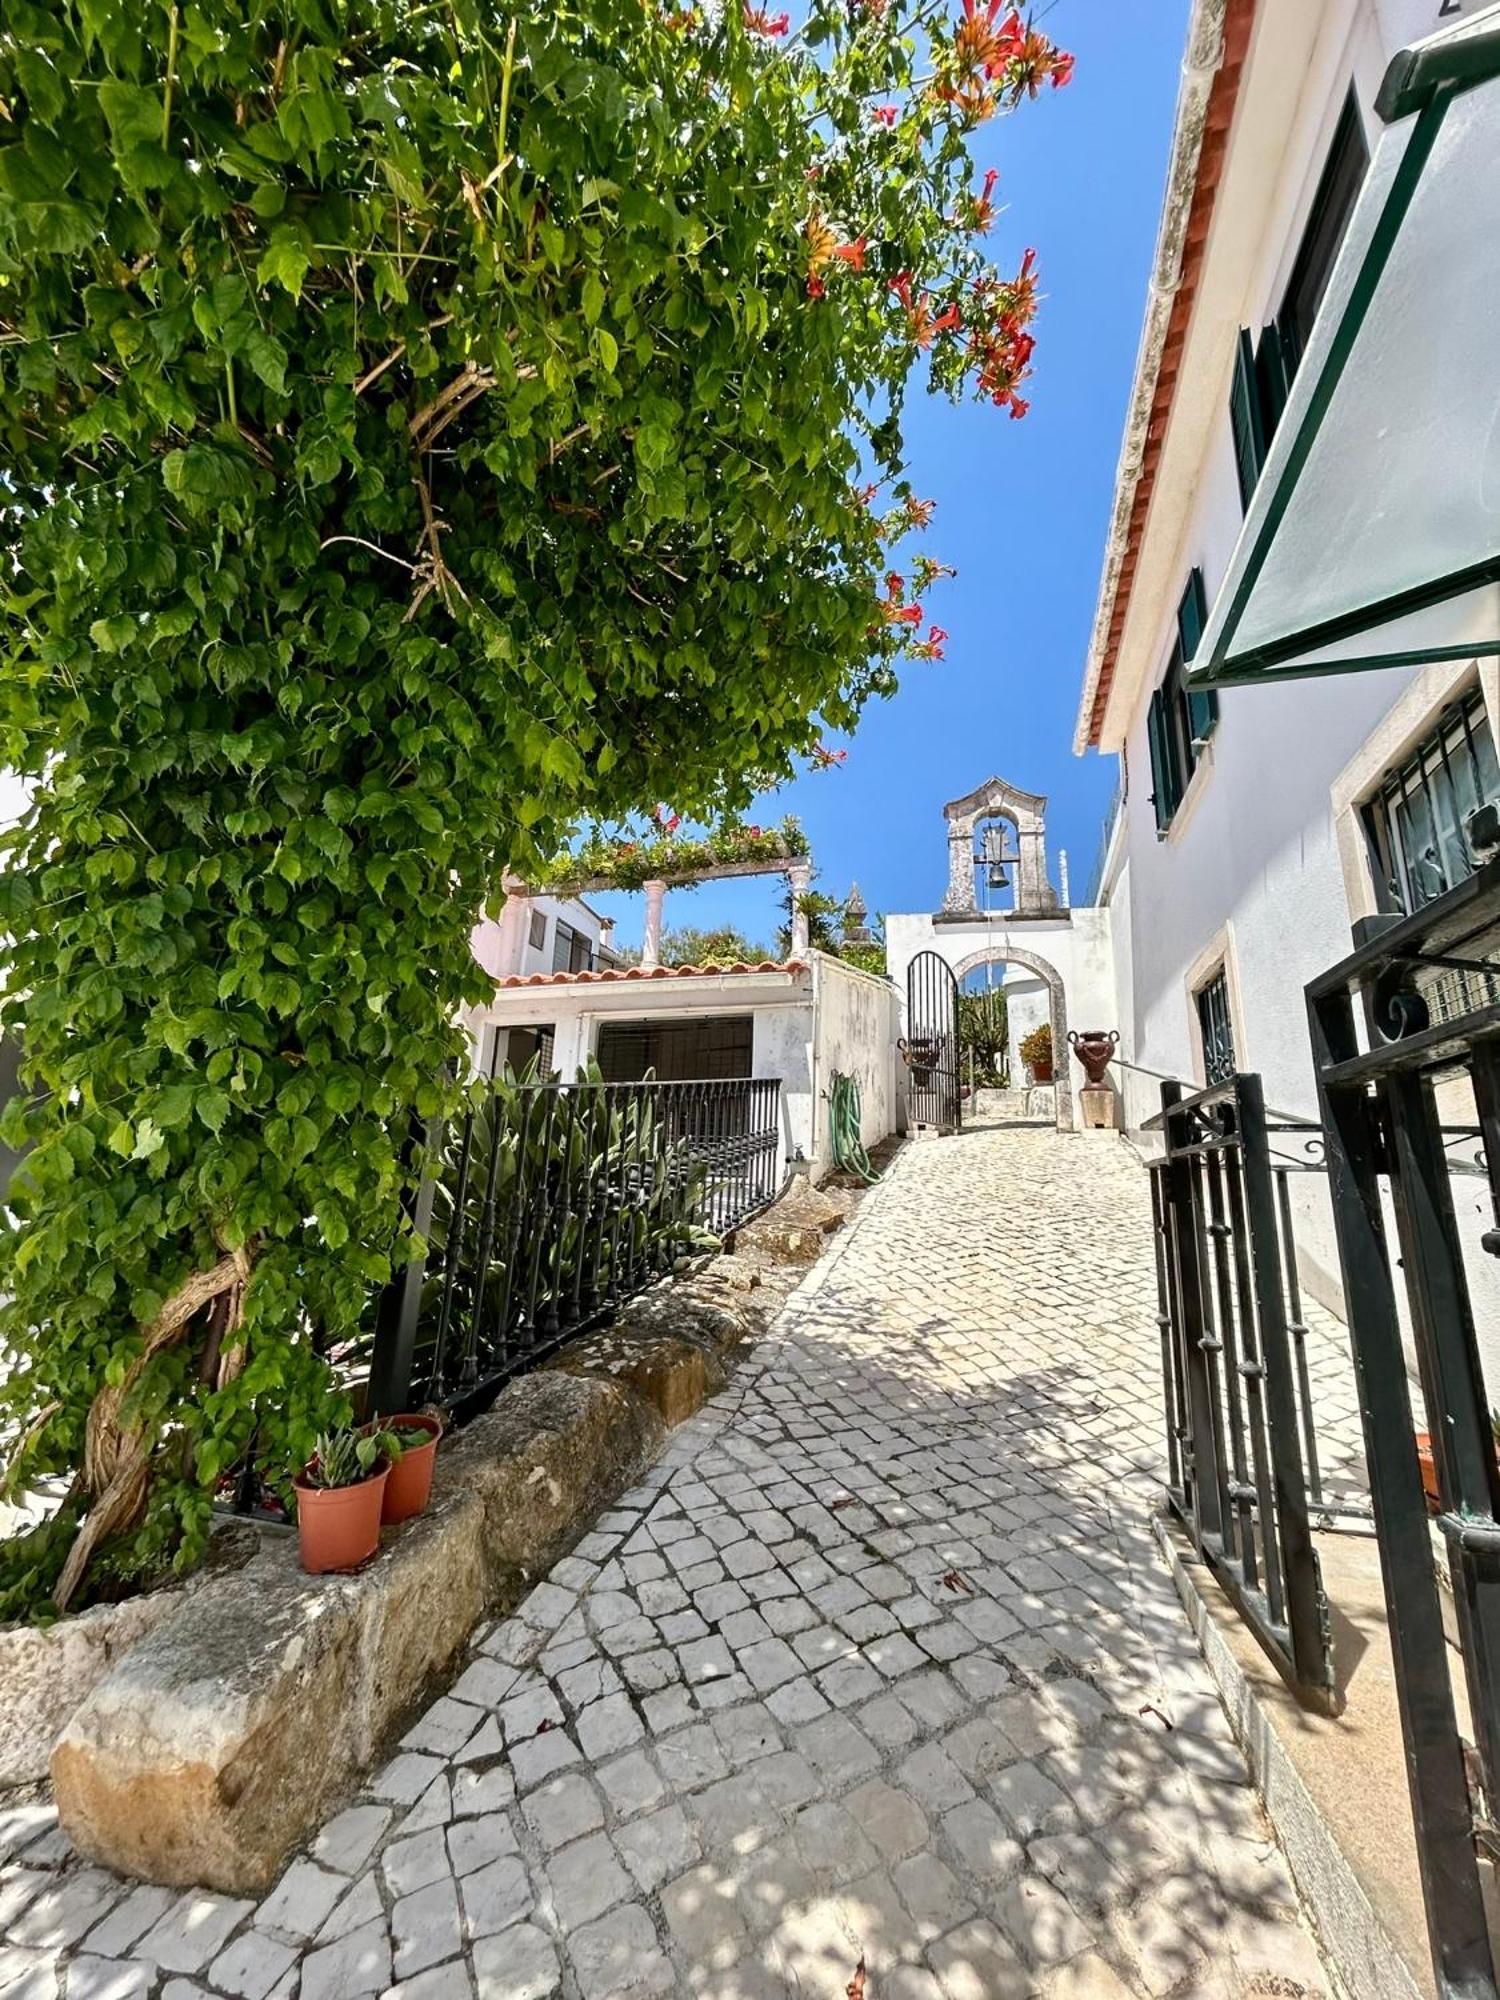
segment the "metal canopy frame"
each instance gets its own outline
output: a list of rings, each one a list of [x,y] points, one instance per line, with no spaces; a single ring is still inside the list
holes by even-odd
[[[1245,684],[1500,655],[1500,630],[1454,641],[1403,637],[1393,646],[1314,658],[1307,656],[1500,582],[1500,548],[1479,562],[1361,604],[1250,649],[1235,650],[1237,635],[1377,295],[1448,112],[1461,94],[1500,75],[1500,8],[1402,53],[1390,65],[1376,104],[1387,125],[1413,121],[1383,193],[1374,175],[1362,194],[1319,321],[1337,313],[1337,323],[1321,341],[1315,331],[1307,362],[1298,375],[1229,571],[1186,679],[1191,687]],[[1402,142],[1388,131],[1381,148]],[[1345,263],[1357,259],[1351,278]]]

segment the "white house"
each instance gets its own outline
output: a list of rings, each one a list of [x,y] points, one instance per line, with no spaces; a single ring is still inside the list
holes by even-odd
[[[1204,1084],[1236,1069],[1260,1072],[1270,1106],[1310,1118],[1316,1109],[1303,987],[1346,953],[1358,918],[1420,906],[1472,870],[1466,819],[1500,791],[1500,679],[1476,661],[1190,693],[1181,678],[1232,556],[1265,453],[1328,280],[1379,128],[1373,102],[1390,58],[1405,45],[1480,7],[1472,0],[1196,0],[1192,13],[1164,204],[1074,744],[1120,760],[1119,800],[1098,892],[1111,917],[1122,1078],[1126,1123],[1137,1128],[1159,1105],[1158,1072]],[[1308,1185],[1298,1232],[1312,1289],[1337,1304],[1336,1259],[1314,1184]]]
[[[485,917],[472,933],[471,945],[478,963],[497,980],[541,974],[590,972],[611,969],[622,963],[613,948],[614,925],[580,897],[510,894],[497,917]],[[484,1074],[493,1074],[508,1064],[519,1073],[533,1058],[541,1055],[545,1069],[554,1067],[545,1033],[546,1024],[518,1026],[513,1037],[502,1031],[490,1034],[474,1053]]]
[[[781,1164],[820,1178],[832,1167],[828,1100],[834,1074],[854,1076],[860,1087],[862,1142],[871,1148],[898,1128],[897,1065],[899,1005],[891,982],[817,951],[803,958],[719,967],[616,967],[515,971],[498,976],[493,999],[468,1017],[477,1060],[487,1066],[543,1050],[546,1066],[567,1079],[592,1060],[609,1081],[635,1081],[651,1073],[662,1082],[771,1077],[780,1081]]]

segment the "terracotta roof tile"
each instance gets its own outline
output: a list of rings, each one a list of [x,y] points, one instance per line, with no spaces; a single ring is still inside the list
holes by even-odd
[[[597,971],[537,973],[526,975],[510,975],[496,982],[499,989],[583,984],[624,983],[697,976],[750,975],[773,973],[795,974],[809,970],[807,961],[792,959],[783,962],[765,960],[754,964],[743,962],[701,966],[611,968]]]

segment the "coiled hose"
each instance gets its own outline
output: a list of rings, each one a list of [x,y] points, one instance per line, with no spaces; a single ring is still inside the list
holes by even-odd
[[[861,1140],[861,1094],[856,1076],[832,1072],[829,1091],[831,1144],[836,1165],[871,1185],[881,1177],[872,1166]]]

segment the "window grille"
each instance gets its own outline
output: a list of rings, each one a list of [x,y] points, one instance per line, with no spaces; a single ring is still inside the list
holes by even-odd
[[[1194,995],[1202,1041],[1205,1083],[1210,1086],[1230,1081],[1235,1075],[1237,1064],[1230,1013],[1226,968],[1222,965]]]
[[[1442,712],[1436,726],[1383,781],[1364,811],[1375,876],[1384,907],[1394,912],[1413,913],[1470,876],[1476,865],[1468,834],[1468,821],[1481,806],[1500,801],[1500,766],[1480,690],[1476,686]]]

